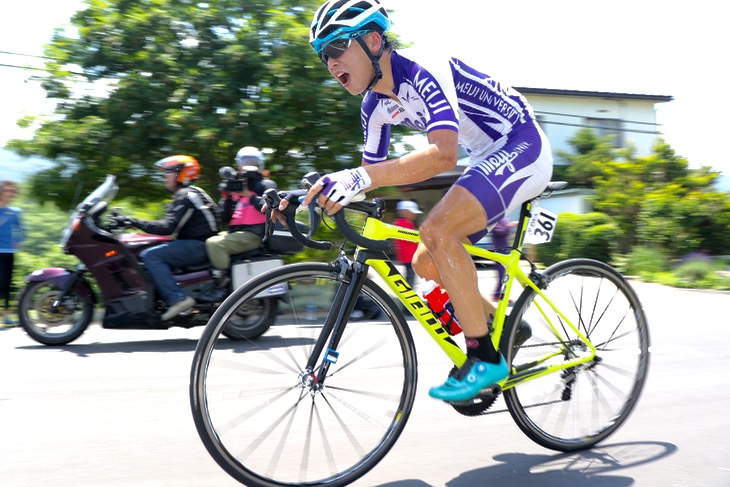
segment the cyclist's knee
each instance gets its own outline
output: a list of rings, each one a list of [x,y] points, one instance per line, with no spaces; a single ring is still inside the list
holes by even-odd
[[[432,253],[437,252],[441,252],[451,244],[459,244],[461,239],[452,229],[448,229],[443,225],[439,224],[435,219],[427,219],[421,226],[419,230],[422,242],[427,249]]]

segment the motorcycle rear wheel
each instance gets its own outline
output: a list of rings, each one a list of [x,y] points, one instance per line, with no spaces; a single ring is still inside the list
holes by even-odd
[[[27,334],[40,343],[47,345],[64,345],[78,338],[87,328],[93,318],[93,305],[90,300],[78,294],[71,289],[54,312],[51,307],[61,293],[61,289],[54,281],[43,281],[29,283],[21,292],[18,305],[18,314],[20,323]]]
[[[278,302],[276,297],[267,297],[265,298],[253,299],[239,308],[233,317],[229,319],[222,331],[223,335],[232,340],[251,340],[257,338],[267,331],[272,325],[276,319],[278,307]]]

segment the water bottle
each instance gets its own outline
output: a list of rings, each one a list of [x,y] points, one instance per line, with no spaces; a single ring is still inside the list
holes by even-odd
[[[310,322],[314,322],[316,319],[316,313],[317,309],[315,305],[313,304],[308,304],[306,307],[305,319]]]
[[[429,307],[439,319],[448,333],[453,336],[462,332],[462,329],[454,313],[453,306],[447,293],[443,290],[433,281],[429,281],[427,284],[423,293],[423,297]]]

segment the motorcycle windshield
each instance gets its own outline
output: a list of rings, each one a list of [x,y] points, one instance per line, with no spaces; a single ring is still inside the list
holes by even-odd
[[[91,212],[96,206],[104,202],[110,202],[116,194],[118,187],[115,183],[115,176],[111,175],[107,175],[105,180],[91,193],[80,203],[78,204],[62,234],[60,243],[63,248],[73,233],[80,218],[83,218],[86,214]]]
[[[117,185],[115,183],[115,176],[111,175],[107,175],[105,181],[86,197],[77,207],[76,212],[87,212],[97,204],[102,201],[111,201],[115,195],[118,189]]]

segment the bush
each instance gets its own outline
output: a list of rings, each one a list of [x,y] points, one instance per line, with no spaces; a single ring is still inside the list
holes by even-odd
[[[613,255],[618,252],[618,244],[623,234],[614,220],[606,214],[594,212],[580,215],[569,213],[561,213],[558,218],[558,226],[551,242],[537,247],[537,254],[540,262],[549,265],[562,260],[572,258],[590,258],[609,263]]]
[[[658,247],[637,246],[627,255],[623,263],[621,270],[624,274],[638,276],[647,279],[669,270],[669,261],[665,254]]]
[[[717,261],[713,261],[706,259],[692,259],[682,263],[674,269],[673,273],[677,278],[676,286],[681,287],[685,287],[709,289],[730,289],[730,277],[723,274],[724,263]]]

